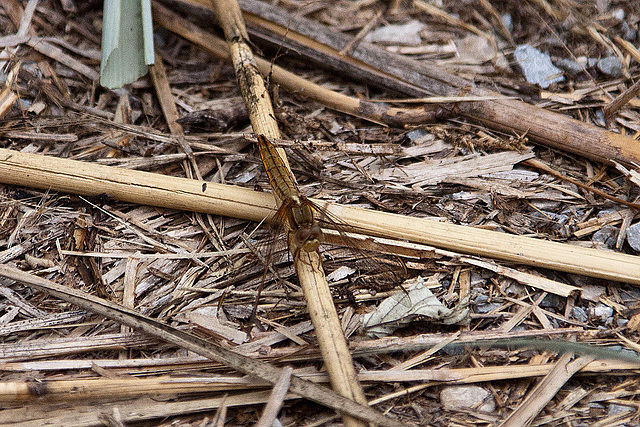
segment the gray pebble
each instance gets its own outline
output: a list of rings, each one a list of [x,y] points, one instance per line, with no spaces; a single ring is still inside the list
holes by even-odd
[[[589,312],[591,316],[600,320],[605,321],[613,316],[613,309],[610,307],[603,304],[599,304],[594,307],[590,308]]]
[[[443,388],[440,394],[440,402],[445,409],[452,410],[460,409],[469,410],[475,409],[486,412],[493,412],[497,406],[490,392],[481,387],[473,385],[464,385],[462,386],[451,386]]]
[[[507,13],[506,13],[501,16],[502,23],[509,32],[513,32],[513,20],[511,14]]]
[[[503,304],[497,303],[489,303],[491,304],[486,304],[478,305],[476,308],[476,312],[482,314],[484,314],[492,311],[500,307]]]
[[[370,42],[375,42],[385,44],[410,45],[417,45],[421,44],[421,38],[419,33],[427,26],[418,20],[412,20],[404,24],[393,24],[381,27],[371,32],[365,37],[365,41]]]
[[[623,74],[623,68],[622,64],[616,56],[610,56],[601,59],[598,61],[597,66],[598,70],[604,74],[611,77],[621,77]]]
[[[423,137],[430,134],[429,133],[429,132],[424,129],[415,129],[408,132],[407,132],[405,136],[412,142]]]
[[[514,52],[514,57],[528,82],[533,84],[537,84],[542,88],[548,88],[553,83],[564,81],[564,77],[560,69],[553,65],[548,54],[541,52],[537,49],[529,45],[519,45]]]
[[[596,243],[602,243],[611,249],[615,246],[618,234],[618,228],[612,225],[605,225],[599,230],[594,233],[591,240]]]
[[[577,321],[582,323],[586,323],[588,320],[588,316],[586,312],[583,308],[574,306],[572,309],[572,317]]]
[[[627,240],[629,244],[632,248],[638,252],[640,252],[640,222],[638,222],[628,227],[627,232]]]
[[[631,407],[622,405],[614,404],[609,404],[607,409],[608,411],[608,416],[612,416],[620,414],[625,412],[629,412],[633,410]]]
[[[594,302],[598,302],[600,298],[605,292],[605,287],[586,283],[582,284],[576,283],[576,285],[582,287],[581,298],[585,300]]]
[[[577,75],[583,71],[583,66],[577,62],[571,59],[563,58],[555,61],[555,65],[557,66],[569,75],[573,76]]]

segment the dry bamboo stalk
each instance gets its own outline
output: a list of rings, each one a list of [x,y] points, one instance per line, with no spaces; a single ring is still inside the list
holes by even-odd
[[[0,183],[11,184],[91,196],[106,194],[122,201],[260,221],[272,215],[276,208],[272,195],[243,188],[163,175],[141,171],[129,170],[59,158],[0,149]],[[457,225],[333,204],[324,204],[329,212],[342,220],[356,232],[425,244],[467,254],[474,254],[544,268],[640,285],[640,257],[631,255],[582,247]]]
[[[166,359],[90,359],[52,360],[17,362],[4,362],[1,367],[5,371],[17,372],[26,371],[57,371],[90,369],[95,365],[99,367],[115,370],[121,369],[150,368],[154,367],[163,372],[175,370],[182,371],[188,367],[213,368],[220,367],[218,363],[209,361],[205,358],[199,357],[179,357]],[[406,351],[419,351],[433,346],[452,337],[452,334],[428,334],[408,337],[389,337],[381,339],[353,342],[350,347],[353,353],[359,356]],[[533,330],[517,332],[501,333],[496,331],[462,332],[456,342],[459,344],[472,343],[480,346],[484,340],[542,337],[573,335],[583,332],[581,328],[572,327],[547,330]],[[277,359],[290,362],[315,360],[319,359],[316,350],[309,348],[303,352],[299,348],[289,347],[274,348],[270,356]],[[281,341],[262,341],[258,340],[258,344],[271,345]],[[242,345],[234,348],[242,354],[251,353],[241,351]],[[119,347],[131,345],[130,341],[121,343]],[[25,351],[22,359],[28,359],[30,355]],[[100,337],[103,341],[109,338]],[[45,355],[56,355],[50,352]],[[304,331],[311,329],[305,327]]]
[[[194,377],[174,377],[160,376],[151,378],[100,378],[65,380],[44,380],[35,384],[31,381],[6,381],[0,383],[0,402],[7,402],[76,400],[110,398],[116,396],[120,399],[127,397],[145,396],[151,394],[160,395],[201,393],[217,391],[247,390],[251,388],[265,388],[269,383],[247,376],[230,376],[210,378]],[[489,366],[466,368],[452,368],[426,369],[361,371],[358,376],[360,381],[372,384],[379,383],[434,382],[453,385],[522,379],[547,376],[557,366],[557,362],[540,364]],[[638,369],[638,363],[610,360],[595,360],[587,363],[578,371],[582,374],[618,373],[623,376]],[[328,376],[323,373],[299,373],[300,378],[317,383],[329,382]]]
[[[115,406],[118,411],[118,420],[122,423],[133,423],[160,418],[211,411],[224,405],[228,407],[253,406],[265,403],[269,396],[269,391],[260,391],[229,396],[173,402],[169,401],[161,401],[157,402],[152,399],[138,399],[127,402],[109,402],[105,403],[91,402],[84,404],[76,401],[71,409],[56,403],[51,405],[43,404],[24,405],[21,407],[0,411],[0,425],[15,424],[18,419],[22,427],[37,427],[45,425],[72,427],[105,426],[105,414],[112,414]],[[296,396],[290,395],[286,399],[296,398]]]
[[[267,363],[252,359],[197,337],[139,313],[98,297],[56,283],[25,272],[5,264],[0,264],[0,276],[4,277],[45,292],[55,297],[71,303],[81,308],[106,317],[193,352],[220,362],[241,372],[256,376],[273,384],[281,377],[281,370]],[[393,426],[402,426],[401,423],[365,405],[361,405],[332,391],[292,375],[290,382],[290,390],[298,395],[357,418],[382,425]]]
[[[365,371],[360,373],[360,381],[365,382],[399,382],[432,381],[449,384],[465,384],[480,383],[490,381],[502,381],[536,377],[549,375],[557,363],[545,363],[541,364],[490,366],[467,368],[414,369],[403,371],[388,370],[384,371]],[[637,371],[638,363],[619,361],[596,360],[579,369],[579,373],[590,373],[597,374],[618,372],[623,375],[630,371]],[[304,376],[309,380],[312,376]],[[584,360],[586,356],[578,360]]]
[[[341,325],[324,273],[319,251],[307,252],[296,246],[291,230],[288,230],[290,250],[293,256],[295,268],[315,330],[321,352],[334,390],[340,394],[361,404],[368,405],[363,390],[357,379],[355,369]],[[238,3],[234,0],[211,0],[223,29],[234,67],[238,84],[254,131],[269,138],[280,138],[280,134],[269,95],[249,45],[249,39]],[[344,424],[348,426],[363,426],[367,423],[342,413]],[[284,150],[280,148],[278,152],[289,172],[293,178]],[[277,200],[281,205],[285,200]]]
[[[157,344],[157,340],[138,334],[104,334],[99,336],[85,337],[79,341],[77,337],[71,338],[42,339],[32,340],[25,343],[16,343],[0,345],[0,359],[4,362],[20,361],[46,357],[58,357],[73,354],[104,350],[128,348],[145,348]]]
[[[251,384],[241,380],[239,384],[233,381],[214,381],[204,378],[173,378],[160,376],[152,378],[107,378],[41,381],[35,383],[31,381],[22,381],[16,382],[6,381],[0,382],[0,402],[19,402],[48,400],[53,401],[65,401],[90,399],[127,398],[154,395],[186,394],[238,390],[246,390],[251,387],[264,388],[268,383]]]

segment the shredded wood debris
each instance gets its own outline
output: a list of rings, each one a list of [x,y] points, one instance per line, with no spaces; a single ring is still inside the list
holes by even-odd
[[[266,79],[281,137],[272,141],[283,148],[303,194],[318,202],[317,219],[327,229],[321,254],[337,311],[367,400],[385,425],[638,425],[640,297],[640,3],[629,0],[611,1],[350,2],[241,2],[259,71]],[[102,2],[3,0],[0,9],[0,252],[3,272],[19,270],[122,306],[226,350],[268,365],[269,379],[202,356],[206,353],[139,329],[114,315],[100,314],[4,276],[0,282],[0,423],[75,425],[130,424],[322,425],[341,421],[317,340],[281,227],[271,221],[270,187],[214,11],[206,0],[154,0],[156,65],[148,75],[122,89],[108,90],[99,85]],[[533,70],[514,53],[533,49],[553,66]],[[324,385],[328,394],[298,394],[307,381]],[[40,165],[20,161],[22,155],[50,156]],[[214,188],[228,199],[204,199]],[[59,167],[52,157],[74,161]],[[428,224],[441,235],[433,239]]]

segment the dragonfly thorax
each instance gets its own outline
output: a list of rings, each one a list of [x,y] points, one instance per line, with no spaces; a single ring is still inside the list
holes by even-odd
[[[295,241],[298,247],[307,252],[315,251],[321,243],[323,236],[322,230],[316,222],[312,203],[307,199],[303,197],[299,197],[295,196],[290,198],[289,209],[289,220],[291,228],[295,233],[294,235]]]

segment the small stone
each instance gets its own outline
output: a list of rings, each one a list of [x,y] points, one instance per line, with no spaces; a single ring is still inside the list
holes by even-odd
[[[418,128],[420,129],[415,129],[408,132],[405,135],[409,140],[413,142],[425,136],[430,135],[431,135],[427,130]]]
[[[463,386],[455,386],[445,387],[440,394],[440,402],[446,410],[458,410],[462,409],[469,410],[478,410],[486,412],[493,412],[497,406],[490,392],[478,386],[472,385],[467,385]]]
[[[577,75],[583,71],[583,66],[577,62],[571,59],[563,58],[555,61],[555,65],[561,69],[569,75],[573,76]]]
[[[477,306],[476,308],[476,312],[480,314],[484,314],[492,311],[499,308],[503,304],[499,303],[491,303],[489,304],[482,304]]]
[[[513,22],[512,15],[508,13],[506,13],[501,16],[502,23],[509,32],[513,32]]]
[[[513,282],[505,289],[506,294],[521,296],[526,294],[526,290],[525,286],[520,284],[521,283]]]
[[[388,26],[381,27],[371,32],[365,37],[365,41],[391,45],[419,45],[422,41],[419,32],[426,28],[426,25],[416,20],[412,20],[404,24],[386,25]]]
[[[519,45],[514,52],[514,57],[528,82],[533,84],[537,84],[542,88],[548,88],[553,83],[564,81],[564,77],[560,69],[553,65],[548,54],[541,52],[537,49],[529,45]]]
[[[594,121],[597,125],[602,127],[606,127],[606,120],[604,114],[604,113],[600,108],[596,113],[594,117]]]
[[[542,308],[553,309],[559,310],[564,304],[564,298],[554,294],[549,294],[540,302],[539,306]]]
[[[586,58],[585,68],[591,68],[596,66],[598,62],[598,59],[596,58]]]
[[[620,414],[625,412],[629,412],[633,410],[631,407],[622,405],[614,404],[608,404],[607,407],[608,416],[612,416]]]
[[[604,225],[601,229],[594,233],[591,240],[595,243],[602,243],[611,249],[615,246],[618,234],[618,228],[612,225]]]
[[[628,23],[626,21],[622,21],[621,26],[621,30],[620,30],[623,35],[623,38],[628,41],[635,41],[637,35],[637,31],[630,27]]]
[[[612,17],[613,17],[618,20],[623,21],[625,17],[625,13],[624,9],[620,8],[616,9],[612,12]]]
[[[638,252],[640,252],[640,222],[638,222],[628,227],[627,232],[627,240],[629,244],[632,248]]]
[[[572,309],[572,317],[577,321],[582,323],[586,323],[588,321],[588,317],[587,313],[583,308],[574,306]]]
[[[613,316],[613,309],[603,304],[599,304],[589,310],[592,317],[597,318],[603,321],[605,321],[611,317]]]
[[[605,293],[605,289],[603,286],[599,286],[590,284],[583,284],[582,287],[581,298],[588,301],[594,302],[598,302],[601,296]]]
[[[600,59],[597,64],[599,71],[608,76],[617,78],[623,76],[623,66],[619,59],[615,56],[611,56]]]
[[[474,288],[479,287],[486,282],[487,277],[483,277],[483,275],[479,273],[475,270],[473,270],[471,274],[470,283],[471,287]],[[485,300],[486,302],[486,297]]]

